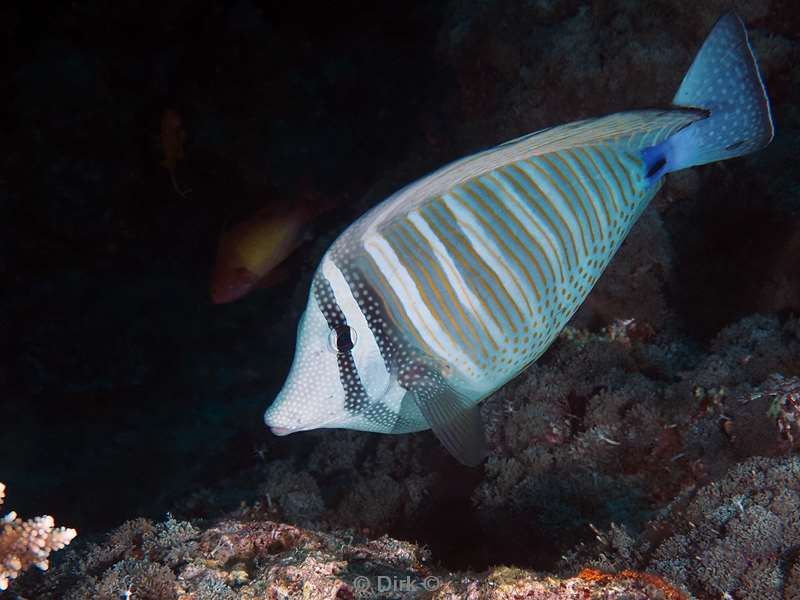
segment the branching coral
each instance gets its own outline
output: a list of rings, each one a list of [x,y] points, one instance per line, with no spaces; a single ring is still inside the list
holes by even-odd
[[[53,517],[43,516],[28,520],[23,520],[12,510],[2,520],[2,532],[0,532],[0,590],[4,590],[8,587],[9,581],[17,577],[21,572],[34,565],[45,571],[49,568],[48,555],[66,546],[77,534],[76,530],[62,527],[56,528]],[[5,485],[0,482],[0,506],[5,498]]]

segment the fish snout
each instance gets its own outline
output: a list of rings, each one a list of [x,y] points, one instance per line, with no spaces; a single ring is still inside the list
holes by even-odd
[[[276,436],[285,436],[298,431],[303,430],[299,423],[291,419],[285,418],[285,415],[276,415],[275,412],[276,412],[275,408],[278,403],[277,402],[265,412],[264,421],[269,430]]]
[[[285,436],[290,434],[296,431],[296,430],[287,427],[273,426],[269,426],[270,431],[277,436]]]

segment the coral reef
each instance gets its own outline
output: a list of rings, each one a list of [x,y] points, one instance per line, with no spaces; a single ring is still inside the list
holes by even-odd
[[[569,579],[545,576],[518,568],[498,567],[479,573],[450,573],[428,564],[431,558],[426,548],[385,537],[370,540],[348,532],[321,533],[271,521],[261,509],[244,509],[200,528],[173,520],[158,524],[142,519],[126,523],[111,533],[105,541],[73,555],[47,578],[31,583],[25,591],[43,600],[62,598],[69,600],[135,598],[139,600],[206,600],[254,598],[319,600],[397,598],[508,600],[524,597],[545,600],[579,600],[589,597],[610,600],[644,600],[657,597],[673,600],[686,598],[679,589],[657,575],[629,570],[613,575],[588,569]]]
[[[693,495],[683,494],[653,520],[652,527],[664,540],[645,545],[638,551],[646,557],[646,568],[684,585],[701,597],[713,597],[726,594],[738,600],[777,600],[800,597],[800,583],[796,576],[800,563],[796,554],[800,549],[800,458],[769,458],[755,457],[735,466],[722,478],[702,488]]]
[[[316,532],[272,521],[273,513],[267,506],[245,507],[214,521],[192,524],[169,517],[161,524],[138,518],[112,531],[103,542],[69,550],[67,556],[46,576],[25,579],[18,593],[38,598],[111,599],[128,596],[150,600],[209,600],[219,598],[306,598],[310,599],[423,597],[433,599],[473,598],[483,600],[529,597],[544,600],[592,598],[625,599],[663,598],[669,600],[728,597],[744,600],[778,600],[800,594],[797,558],[800,540],[800,457],[755,457],[734,466],[720,479],[686,490],[653,517],[644,532],[635,537],[615,523],[606,531],[595,528],[596,540],[591,548],[585,545],[565,556],[560,577],[509,567],[496,567],[480,572],[447,572],[435,563],[427,548],[384,536],[371,539],[353,531]],[[575,568],[583,560],[587,566]]]
[[[445,453],[429,435],[381,436],[345,431],[312,434],[316,443],[302,459],[267,459],[263,452],[254,458],[255,466],[223,484],[234,496],[260,477],[258,501],[220,519],[223,505],[213,491],[192,495],[176,505],[176,512],[194,516],[192,524],[172,518],[158,525],[143,519],[127,523],[91,549],[75,550],[59,572],[30,583],[40,594],[79,573],[74,598],[110,596],[124,584],[144,590],[144,581],[199,598],[213,589],[224,597],[248,597],[250,589],[296,590],[290,582],[305,578],[316,597],[346,597],[360,571],[353,566],[353,555],[340,547],[372,545],[387,532],[424,540],[435,551],[391,541],[417,557],[399,575],[418,578],[431,570],[452,594],[488,594],[494,574],[464,571],[448,580],[438,564],[480,565],[490,561],[534,566],[569,579],[570,584],[522,571],[512,585],[494,590],[536,589],[544,599],[557,588],[569,593],[583,585],[626,586],[660,586],[667,598],[685,588],[701,598],[713,597],[714,585],[724,591],[767,589],[763,572],[722,552],[743,553],[761,565],[789,555],[795,546],[791,486],[795,459],[784,458],[793,445],[775,421],[791,404],[800,367],[800,320],[755,316],[723,329],[705,351],[686,338],[663,337],[629,319],[618,320],[599,333],[567,328],[549,354],[483,406],[492,454],[472,491],[473,514],[464,513],[443,491],[465,477],[466,468],[455,478]],[[457,558],[457,542],[443,545],[427,527],[454,511],[487,552]],[[786,586],[794,571],[785,560],[773,579]],[[702,575],[690,558],[702,555],[711,574]],[[740,504],[747,518],[716,507]],[[376,579],[387,568],[385,556],[381,566],[366,572]],[[743,476],[754,469],[765,472],[758,481]],[[725,533],[717,540],[700,533],[714,530]],[[772,499],[782,487],[786,491],[777,504]],[[750,491],[733,487],[751,482]]]
[[[354,432],[342,431],[323,436],[302,463],[295,460],[278,460],[267,463],[260,475],[264,481],[259,487],[259,493],[264,498],[269,497],[275,505],[280,518],[306,526],[326,524],[331,528],[350,528],[367,529],[374,532],[384,532],[400,521],[406,521],[419,513],[421,501],[430,493],[439,476],[426,466],[426,456],[434,446],[428,437],[367,436]]]
[[[797,318],[782,323],[776,318],[752,317],[724,329],[712,342],[710,354],[698,349],[688,339],[655,337],[630,321],[619,322],[600,335],[569,329],[542,360],[484,404],[483,413],[491,428],[491,452],[484,477],[473,495],[486,528],[502,529],[508,537],[525,533],[532,539],[549,536],[563,544],[592,538],[591,527],[607,528],[614,521],[640,531],[650,514],[688,486],[722,476],[730,467],[750,456],[778,456],[791,448],[776,426],[773,406],[788,404],[780,398],[792,393],[794,379],[777,379],[774,373],[800,373],[800,339]],[[775,381],[782,382],[778,392]]]
[[[636,569],[659,575],[689,591],[697,598],[734,598],[738,600],[777,600],[800,597],[798,555],[800,543],[800,458],[793,457],[754,457],[734,466],[720,478],[703,486],[688,488],[654,516],[641,536],[634,538],[624,528],[614,524],[606,531],[598,531],[590,563],[595,568],[615,572],[625,569]],[[583,548],[567,557],[574,570],[587,555],[587,549]]]
[[[67,546],[77,534],[76,530],[62,527],[56,528],[53,516],[43,516],[27,520],[20,519],[15,512],[11,510],[0,522],[2,529],[0,533],[0,590],[7,589],[9,582],[31,566],[35,566],[42,570],[47,570],[49,566],[48,558],[50,554]],[[2,505],[5,495],[5,484],[0,483],[0,505]]]

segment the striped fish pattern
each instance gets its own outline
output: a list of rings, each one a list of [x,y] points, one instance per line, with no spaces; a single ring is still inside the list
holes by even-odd
[[[477,404],[537,359],[549,346],[586,297],[669,172],[754,151],[768,143],[773,133],[768,101],[741,21],[732,13],[720,19],[698,55],[670,109],[631,111],[550,128],[455,162],[407,186],[358,219],[332,244],[317,270],[299,332],[295,360],[284,388],[264,417],[269,427],[278,435],[321,427],[339,427],[389,433],[405,433],[432,428],[447,449],[464,464],[478,464],[486,452]],[[714,86],[707,82],[709,71],[719,78]]]
[[[483,173],[448,187],[385,223],[368,229],[361,240],[367,256],[364,276],[386,301],[386,310],[393,324],[422,351],[449,363],[470,388],[488,394],[541,355],[585,298],[634,222],[660,186],[647,181],[643,160],[632,150],[643,143],[657,143],[698,117],[695,112],[654,115],[641,119],[652,126],[638,135],[628,132],[625,140],[615,133],[617,122],[625,123],[630,115],[617,115],[591,126],[604,137],[572,147],[549,151],[550,144],[531,149],[527,140],[517,142],[519,158],[499,166],[489,165]],[[549,137],[559,139],[564,132],[551,131]],[[447,180],[448,170],[437,176]]]

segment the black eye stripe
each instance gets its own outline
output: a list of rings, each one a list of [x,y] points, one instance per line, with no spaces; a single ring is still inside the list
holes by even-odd
[[[348,326],[347,321],[337,302],[329,281],[323,276],[318,274],[314,279],[312,286],[313,292],[322,313],[329,327],[336,334],[336,356],[340,379],[345,395],[345,408],[350,414],[362,416],[367,419],[379,423],[395,423],[398,418],[396,412],[390,409],[380,400],[371,400],[362,382],[351,350],[354,346],[354,331]]]
[[[336,349],[340,352],[349,352],[354,346],[354,341],[345,316],[338,304],[329,282],[323,276],[315,279],[313,286],[315,296],[325,319],[329,327],[335,334],[335,341]]]
[[[321,311],[329,327],[333,330],[343,326],[347,327],[347,321],[337,302],[332,289],[327,279],[321,276],[316,276],[313,285],[313,291]]]
[[[337,363],[341,382],[345,393],[345,406],[351,413],[356,414],[370,401],[359,376],[355,362],[352,355],[353,341],[346,319],[337,302],[330,284],[326,278],[318,275],[313,281],[313,290],[318,304],[329,327],[336,334]]]

